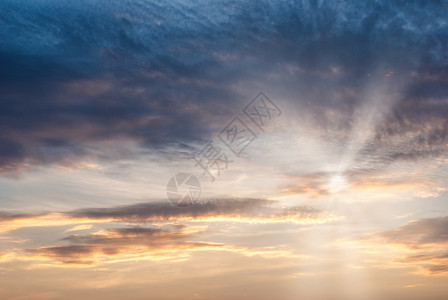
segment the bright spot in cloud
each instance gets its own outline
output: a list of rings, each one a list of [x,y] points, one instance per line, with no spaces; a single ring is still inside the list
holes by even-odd
[[[329,183],[328,185],[331,192],[335,193],[340,192],[346,189],[347,183],[345,177],[341,175],[335,175],[330,178]]]

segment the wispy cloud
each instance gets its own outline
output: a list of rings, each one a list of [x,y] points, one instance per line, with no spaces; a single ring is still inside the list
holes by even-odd
[[[420,270],[422,274],[429,275],[445,275],[448,271],[446,267],[448,263],[448,254],[447,250],[448,242],[448,217],[423,219],[411,221],[395,229],[366,235],[359,240],[361,244],[371,241],[370,248],[366,248],[367,251],[372,248],[386,246],[392,246],[394,250],[394,261],[389,263],[414,267]]]

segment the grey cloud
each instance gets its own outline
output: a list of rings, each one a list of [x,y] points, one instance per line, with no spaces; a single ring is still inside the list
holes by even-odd
[[[448,217],[439,217],[441,218],[424,219],[410,222],[394,230],[384,232],[379,235],[391,243],[398,243],[406,245],[410,247],[417,248],[422,247],[428,244],[437,243],[448,243]]]
[[[69,222],[72,219],[85,219],[95,221],[102,220],[106,221],[131,222],[139,223],[144,222],[178,220],[198,220],[216,217],[233,218],[249,220],[257,219],[261,221],[294,221],[318,220],[329,217],[336,217],[330,213],[332,212],[309,206],[299,206],[287,207],[279,206],[276,201],[262,199],[228,198],[221,198],[217,199],[208,199],[198,202],[186,207],[179,207],[172,204],[167,200],[163,201],[134,204],[132,205],[101,208],[88,208],[65,212],[57,212],[66,217]],[[0,223],[5,223],[16,220],[31,220],[36,217],[40,217],[51,216],[52,212],[45,212],[38,214],[22,214],[18,213],[12,214],[0,212]],[[137,228],[129,231],[123,230],[117,233],[124,234],[139,234]],[[145,230],[140,234],[157,234],[157,231]]]
[[[185,207],[179,207],[172,205],[167,201],[161,202],[145,203],[127,206],[108,208],[93,208],[80,210],[68,213],[70,217],[87,218],[95,220],[108,219],[128,221],[148,221],[178,219],[189,218],[196,219],[212,217],[254,218],[269,219],[293,217],[298,219],[303,218],[318,218],[325,212],[319,209],[307,206],[301,206],[288,208],[276,207],[275,202],[262,199],[214,199],[195,204]]]

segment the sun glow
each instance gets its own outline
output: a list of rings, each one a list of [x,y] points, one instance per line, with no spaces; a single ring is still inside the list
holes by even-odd
[[[344,176],[340,175],[334,175],[334,176],[330,178],[328,185],[329,188],[331,192],[336,193],[338,193],[344,191],[347,187],[347,182]]]

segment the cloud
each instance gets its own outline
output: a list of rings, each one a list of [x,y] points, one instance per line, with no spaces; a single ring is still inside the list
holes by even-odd
[[[79,231],[83,230],[87,230],[93,227],[92,226],[91,224],[90,224],[86,224],[88,225],[78,225],[64,231],[66,232]]]
[[[0,47],[0,93],[0,173],[20,172],[40,165],[71,165],[79,161],[99,160],[136,155],[135,146],[163,152],[168,145],[196,144],[207,140],[233,112],[231,108],[259,91],[242,91],[240,86],[264,86],[282,91],[280,96],[287,99],[291,105],[316,117],[325,129],[321,112],[331,110],[342,116],[338,121],[341,129],[347,130],[354,119],[350,116],[363,101],[362,91],[372,82],[371,78],[387,78],[393,85],[400,81],[408,82],[405,91],[389,119],[378,131],[378,140],[391,139],[404,134],[422,141],[422,145],[438,145],[433,149],[390,152],[391,159],[439,156],[446,136],[446,124],[443,120],[447,92],[444,80],[447,35],[444,11],[446,4],[437,2],[409,3],[381,1],[358,3],[343,1],[336,4],[329,1],[278,3],[260,1],[256,4],[217,2],[210,6],[188,1],[177,1],[161,4],[125,1],[103,5],[98,2],[82,1],[78,3],[44,1],[20,3],[4,0],[0,6],[6,17],[0,21],[0,32],[4,41]],[[418,127],[437,123],[438,128],[428,130],[428,137],[421,139]],[[125,145],[123,151],[114,151],[110,141]],[[423,107],[427,117],[423,118],[420,113]],[[442,99],[434,104],[434,98]]]
[[[259,256],[267,258],[284,257],[292,257],[296,254],[287,249],[267,247],[253,248],[204,240],[203,234],[208,232],[208,227],[220,221],[229,222],[245,222],[254,224],[289,223],[307,225],[338,221],[340,218],[330,212],[310,207],[280,207],[277,202],[260,199],[219,199],[182,207],[177,207],[168,202],[145,203],[111,208],[85,209],[62,213],[50,213],[33,216],[25,215],[0,220],[4,234],[13,234],[14,238],[27,232],[18,230],[29,228],[36,230],[40,228],[46,231],[52,226],[56,232],[62,233],[63,237],[40,247],[27,248],[29,240],[17,248],[7,249],[0,259],[4,262],[17,260],[30,262],[32,266],[46,265],[88,267],[106,263],[141,260],[170,260],[187,259],[194,251],[225,251],[248,256]],[[90,230],[85,234],[71,233],[79,230]]]
[[[369,164],[368,158],[365,162],[352,164],[347,170],[336,172],[337,168],[328,168],[325,170],[312,172],[298,171],[285,172],[281,175],[284,179],[283,183],[279,186],[282,194],[289,195],[296,195],[304,197],[325,199],[331,195],[341,195],[344,197],[349,197],[350,201],[408,201],[409,197],[430,198],[440,197],[447,190],[443,187],[444,183],[444,177],[435,172],[438,168],[436,162],[428,163],[427,167],[434,166],[425,170],[412,166],[409,167],[405,166],[401,168],[397,164],[392,168],[388,167],[384,164],[378,165]]]
[[[397,246],[397,253],[402,256],[395,261],[399,264],[408,265],[420,269],[423,274],[428,275],[445,275],[448,271],[446,267],[448,263],[448,254],[446,250],[448,245],[448,217],[439,217],[437,218],[421,219],[408,222],[395,229],[367,235],[360,241],[372,240],[377,244]],[[406,253],[404,257],[402,253]]]
[[[74,218],[97,220],[105,219],[110,220],[144,221],[165,220],[207,220],[212,221],[221,220],[265,222],[281,222],[314,223],[324,222],[327,220],[337,220],[338,218],[330,213],[309,206],[287,207],[281,207],[277,205],[275,201],[259,199],[217,199],[194,204],[187,207],[177,207],[165,202],[146,203],[112,208],[86,209],[70,212],[69,215]]]
[[[338,221],[342,218],[331,212],[307,206],[282,207],[275,201],[260,199],[237,199],[218,199],[199,202],[187,207],[177,207],[166,201],[145,203],[107,208],[90,208],[67,212],[50,212],[37,215],[24,214],[8,215],[4,214],[0,216],[10,216],[0,218],[1,232],[7,232],[27,227],[65,226],[72,225],[77,225],[65,231],[71,231],[83,229],[88,229],[91,224],[107,222],[134,222],[138,223],[145,222],[168,221],[197,221],[207,222],[222,221],[241,222],[315,224]]]
[[[69,241],[70,245],[43,247],[32,249],[26,249],[15,252],[12,259],[38,261],[42,267],[42,261],[46,264],[54,266],[79,267],[89,267],[107,263],[146,260],[154,261],[167,260],[175,261],[188,259],[193,252],[200,251],[224,251],[237,253],[246,256],[259,256],[267,258],[284,257],[296,257],[290,250],[259,249],[214,242],[194,241],[204,229],[203,227],[172,226],[156,227],[134,227],[108,228],[92,234],[84,235],[72,235],[63,239],[64,243]]]
[[[204,243],[196,243],[185,241],[184,239],[191,236],[191,233],[184,233],[182,225],[180,227],[168,229],[136,227],[114,228],[105,229],[95,233],[86,235],[70,235],[62,240],[67,241],[71,244],[69,245],[44,247],[23,250],[33,259],[44,259],[56,264],[68,265],[79,264],[88,266],[111,259],[123,261],[129,260],[148,259],[152,257],[163,259],[177,257],[174,253],[185,251],[187,249],[196,249],[202,246],[211,246]]]
[[[10,213],[0,212],[0,222],[11,221],[13,221],[19,219],[27,218],[32,217],[32,215],[26,214],[14,214]]]
[[[448,217],[442,217],[438,218],[426,219],[412,221],[403,225],[396,229],[379,233],[378,236],[382,237],[389,243],[394,243],[406,245],[408,247],[416,249],[423,248],[426,246],[430,246],[434,244],[441,244],[448,243]]]

